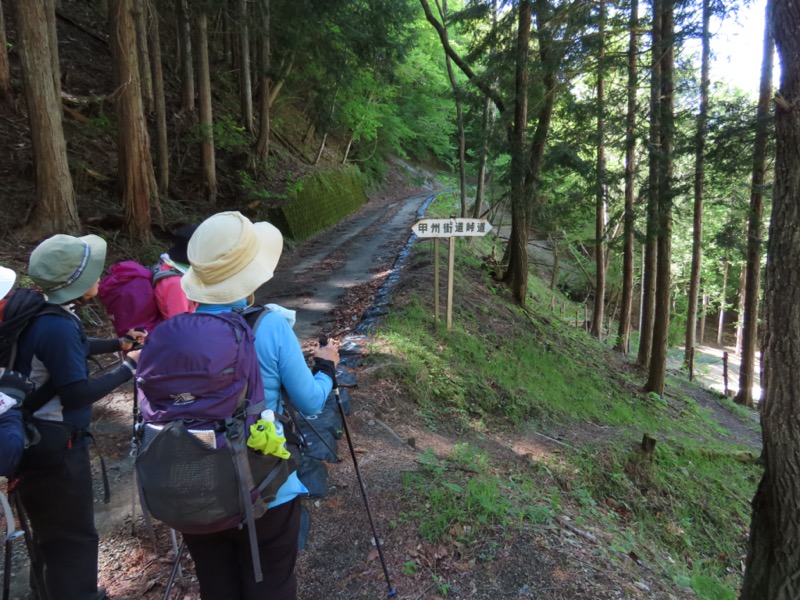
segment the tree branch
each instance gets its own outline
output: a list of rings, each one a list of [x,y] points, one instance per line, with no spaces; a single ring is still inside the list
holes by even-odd
[[[433,14],[427,0],[420,0],[423,9],[427,19],[438,33],[444,49],[446,53],[476,87],[490,98],[501,113],[505,113],[505,105],[502,99],[495,91],[479,80],[476,74],[466,62],[450,46],[445,28],[436,18]]]

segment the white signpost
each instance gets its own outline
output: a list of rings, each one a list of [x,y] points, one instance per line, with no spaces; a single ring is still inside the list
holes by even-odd
[[[439,219],[422,219],[413,225],[412,230],[419,238],[433,238],[434,246],[434,319],[438,324],[439,318],[439,268],[438,264],[439,252],[438,242],[440,238],[449,238],[447,311],[446,316],[448,332],[452,329],[452,314],[454,271],[455,237],[482,237],[491,231],[493,225],[484,219],[451,217]]]

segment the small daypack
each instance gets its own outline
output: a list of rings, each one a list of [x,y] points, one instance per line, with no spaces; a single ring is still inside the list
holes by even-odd
[[[27,288],[18,288],[5,300],[0,327],[0,367],[11,368],[16,357],[16,345],[19,337],[33,318],[46,314],[52,314],[68,318],[70,317],[65,311],[56,305],[48,303],[46,297],[40,292]]]
[[[299,458],[299,447],[288,420],[284,421],[285,434],[292,457],[287,459],[257,454],[246,446],[250,428],[264,408],[263,385],[251,328],[241,315],[227,312],[222,314],[194,313],[180,314],[162,323],[148,338],[137,366],[137,381],[142,422],[142,442],[135,463],[143,506],[152,516],[180,532],[195,534],[210,533],[244,525],[248,527],[256,581],[262,581],[254,521],[263,515],[290,474],[295,471]]]
[[[132,329],[141,328],[149,332],[162,321],[154,293],[154,286],[164,278],[181,275],[180,271],[173,268],[162,270],[159,262],[151,267],[146,267],[134,261],[121,261],[110,266],[108,275],[100,280],[98,298],[105,307],[117,335],[121,337]]]

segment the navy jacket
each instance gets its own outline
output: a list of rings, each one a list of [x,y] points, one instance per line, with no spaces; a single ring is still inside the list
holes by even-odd
[[[22,417],[19,409],[11,409],[0,416],[0,476],[10,477],[15,473],[22,457],[24,440]]]

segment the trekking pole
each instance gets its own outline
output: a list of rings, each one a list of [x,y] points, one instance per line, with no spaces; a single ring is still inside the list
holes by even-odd
[[[10,505],[4,494],[0,491],[0,504],[6,519],[6,534],[4,544],[4,566],[3,589],[3,600],[9,600],[10,596],[11,572],[11,563],[13,547],[13,541],[25,533],[20,530],[16,530],[14,518]]]
[[[149,513],[145,507],[143,498],[139,487],[134,461],[134,466],[132,474],[131,505],[131,535],[135,535],[136,518],[136,508],[137,496],[142,508],[142,515],[148,535],[152,544],[154,553],[159,554],[153,525]],[[138,399],[139,392],[138,385],[138,379],[134,373],[133,381],[132,426],[131,448],[130,455],[135,460],[138,455],[143,439],[144,433],[141,410]],[[132,349],[137,351],[144,346],[136,342],[133,338],[126,335],[123,339],[129,342],[134,342]],[[148,333],[144,328],[136,328],[133,330]],[[124,353],[120,353],[120,358],[124,361]]]
[[[341,417],[345,434],[352,459],[356,475],[364,502],[368,518],[372,531],[378,553],[387,585],[387,597],[394,597],[397,593],[396,589],[392,586],[387,566],[385,561],[381,544],[375,527],[366,492],[361,476],[355,452],[340,395],[336,378],[334,373],[333,380],[333,390],[337,403]],[[322,337],[319,340],[320,347],[325,346],[328,342],[327,338]]]
[[[42,559],[35,541],[32,537],[29,521],[21,499],[19,493],[16,489],[9,489],[9,499],[13,501],[14,506],[17,512],[18,519],[23,531],[23,535],[30,562],[30,568],[38,599],[41,600],[49,600],[48,594],[43,580],[42,563]]]
[[[182,584],[183,582],[184,584],[182,568],[180,566],[180,554],[183,550],[179,546],[177,541],[177,537],[176,530],[170,528],[170,532],[173,548],[176,554],[177,571],[177,575]]]
[[[185,541],[182,541],[181,546],[177,549],[175,562],[171,571],[170,577],[167,584],[162,600],[168,600],[169,595],[171,590],[174,583],[175,578],[177,574],[180,569],[180,560],[185,548]]]
[[[9,600],[10,596],[11,562],[12,542],[12,538],[8,537],[5,541],[4,546],[4,567],[3,590],[3,600]]]
[[[135,459],[138,453],[140,420],[141,415],[138,403],[138,388],[137,379],[134,373],[133,382],[133,418],[130,456]],[[131,492],[131,535],[135,535],[136,507],[137,493],[138,485],[136,479],[135,466],[133,472],[133,476]]]

